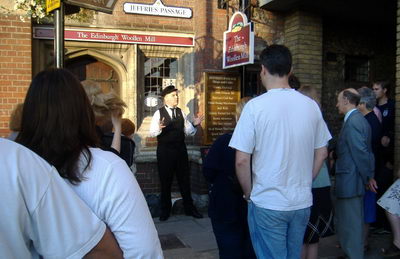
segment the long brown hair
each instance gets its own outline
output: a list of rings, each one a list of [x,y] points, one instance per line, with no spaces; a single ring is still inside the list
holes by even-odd
[[[78,183],[83,180],[82,173],[90,164],[92,157],[88,147],[96,147],[98,142],[95,127],[95,118],[87,96],[81,84],[75,76],[65,69],[53,69],[41,72],[32,80],[26,97],[23,109],[21,125],[21,130],[16,140],[18,142],[34,151],[52,165],[56,167],[60,175],[74,184]],[[79,158],[82,153],[86,159],[86,164],[83,171],[79,171],[78,166]]]

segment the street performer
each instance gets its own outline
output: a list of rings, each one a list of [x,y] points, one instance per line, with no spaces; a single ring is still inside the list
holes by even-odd
[[[174,173],[175,171],[178,184],[183,200],[185,214],[197,218],[202,218],[202,216],[193,204],[193,200],[191,196],[189,165],[187,150],[185,142],[185,135],[193,136],[196,132],[196,127],[204,120],[204,116],[194,118],[192,123],[188,121],[186,115],[181,109],[177,107],[179,100],[178,91],[172,84],[162,90],[161,95],[164,100],[164,106],[155,112],[152,118],[150,129],[150,136],[153,137],[157,136],[158,145],[157,148],[157,156],[158,170],[161,186],[161,210],[160,221],[164,221],[168,219],[170,215],[172,203],[171,202],[171,187],[173,180]]]

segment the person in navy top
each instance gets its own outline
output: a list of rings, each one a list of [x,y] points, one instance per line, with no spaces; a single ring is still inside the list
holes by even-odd
[[[247,203],[243,198],[243,193],[235,173],[235,150],[228,146],[232,136],[232,132],[229,132],[216,139],[209,151],[203,163],[203,173],[206,179],[210,183],[209,198],[209,208],[208,212],[217,242],[220,258],[256,258],[251,242],[247,221]],[[245,103],[251,98],[245,97],[237,104],[236,111],[236,116],[238,119]]]

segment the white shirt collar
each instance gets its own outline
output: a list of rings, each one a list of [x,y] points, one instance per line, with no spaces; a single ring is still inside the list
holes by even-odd
[[[351,114],[352,113],[356,110],[358,109],[354,108],[352,109],[346,113],[345,117],[344,118],[345,123],[346,122],[348,118]]]
[[[165,105],[165,107],[171,109],[171,110],[175,108],[178,108],[176,107],[171,107],[167,105]]]

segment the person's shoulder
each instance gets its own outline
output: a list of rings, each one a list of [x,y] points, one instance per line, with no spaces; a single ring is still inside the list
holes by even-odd
[[[98,148],[90,148],[90,152],[92,157],[89,167],[84,171],[83,175],[88,183],[91,182],[97,182],[93,179],[96,179],[104,183],[113,179],[119,178],[121,175],[125,175],[127,172],[132,173],[124,160],[115,154],[111,152],[102,150]],[[82,153],[80,168],[82,171],[86,163]]]
[[[291,100],[292,104],[297,105],[299,105],[299,107],[307,107],[310,111],[314,111],[314,114],[320,114],[321,112],[321,110],[317,102],[313,99],[293,89],[292,95],[293,97]]]
[[[352,125],[356,127],[366,126],[370,127],[367,119],[362,113],[357,110],[356,110],[352,112],[348,118],[348,124]]]
[[[360,112],[356,109],[352,111],[348,118],[349,121],[358,120],[366,120],[364,116],[363,116],[361,112]]]
[[[245,104],[245,107],[257,107],[259,105],[268,105],[266,104],[270,103],[265,101],[271,97],[268,94],[268,92],[262,94],[252,98]]]
[[[370,112],[364,116],[367,120],[373,122],[378,122],[379,124],[379,120],[377,116],[374,111],[372,111]]]
[[[112,152],[103,150],[99,148],[92,148],[88,149],[90,150],[93,160],[92,164],[93,163],[98,163],[96,164],[102,163],[100,164],[106,165],[118,162],[123,161],[119,156]]]
[[[156,115],[160,114],[162,109],[164,109],[164,106],[163,106],[159,108],[153,113],[153,117]]]
[[[24,146],[12,141],[6,139],[0,138],[0,160],[3,167],[7,166],[14,169],[15,173],[23,173],[24,168],[28,168],[33,169],[32,173],[43,175],[50,175],[53,167],[49,164],[42,158],[38,155],[29,149]],[[29,175],[28,173],[23,175]]]
[[[0,161],[1,167],[0,182],[1,184],[0,197],[6,198],[10,194],[16,195],[12,199],[18,196],[22,196],[27,207],[32,212],[35,208],[45,194],[50,185],[56,183],[55,178],[59,176],[55,168],[50,165],[46,161],[29,149],[21,145],[11,141],[3,139],[0,139]]]
[[[312,104],[316,103],[311,97],[307,96],[304,94],[300,93],[300,92],[293,89],[294,90],[290,93],[294,96],[295,100],[303,102],[310,104]]]

